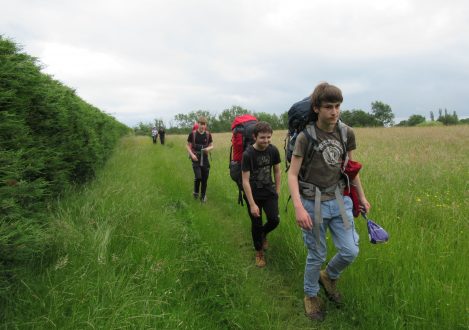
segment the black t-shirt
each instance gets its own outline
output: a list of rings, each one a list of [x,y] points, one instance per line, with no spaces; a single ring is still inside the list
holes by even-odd
[[[201,161],[200,156],[202,154],[203,156],[203,162],[204,166],[209,166],[209,162],[208,155],[204,153],[201,153],[202,148],[207,148],[213,141],[212,142],[212,137],[210,133],[206,131],[202,133],[202,134],[197,131],[199,130],[196,130],[188,134],[187,142],[192,144],[192,150],[196,155],[198,159],[198,164]]]
[[[250,171],[250,183],[253,196],[256,199],[261,199],[276,196],[275,185],[272,178],[272,167],[280,163],[281,161],[278,149],[273,145],[269,145],[264,151],[257,150],[252,146],[250,146],[244,151],[242,161],[242,171],[245,172]]]

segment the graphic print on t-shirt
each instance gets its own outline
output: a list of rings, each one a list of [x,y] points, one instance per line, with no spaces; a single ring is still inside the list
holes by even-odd
[[[269,155],[261,154],[263,155],[259,155],[256,157],[257,163],[257,168],[254,172],[254,176],[256,177],[258,182],[263,182],[261,183],[266,184],[270,183],[271,179],[270,168],[270,159]]]
[[[323,140],[319,145],[319,150],[322,154],[325,161],[328,165],[336,165],[340,163],[341,161],[341,156],[343,152],[342,146],[340,142],[336,140],[326,139],[328,140]]]

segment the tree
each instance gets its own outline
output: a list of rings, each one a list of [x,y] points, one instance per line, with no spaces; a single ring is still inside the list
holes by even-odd
[[[283,129],[283,124],[281,118],[279,118],[276,114],[272,114],[263,112],[258,112],[260,113],[254,113],[254,117],[255,115],[257,117],[259,121],[264,121],[269,123],[274,130],[279,129]]]
[[[352,110],[346,110],[341,112],[341,120],[348,125],[354,127],[365,127],[382,126],[381,123],[376,120],[374,116],[362,110],[358,109]]]
[[[153,125],[151,122],[146,124],[142,122],[140,122],[135,126],[133,128],[135,135],[149,135],[151,131],[151,129]]]
[[[434,115],[433,111],[430,111],[430,121],[434,121]]]
[[[372,102],[371,106],[372,112],[375,118],[380,124],[380,126],[392,126],[394,123],[393,118],[394,120],[394,115],[390,106],[380,101],[374,101],[376,102]]]
[[[154,124],[155,122],[154,126],[158,128],[161,127],[165,127],[164,123],[162,119],[154,119]]]
[[[249,111],[248,110],[236,105],[232,105],[230,109],[224,109],[221,114],[219,114],[217,118],[218,120],[218,124],[216,128],[216,131],[221,131],[219,132],[226,131],[224,132],[232,130],[231,129],[231,124],[235,117],[249,113]]]
[[[444,116],[441,107],[439,110],[439,118],[436,120],[446,125],[453,125],[458,124],[459,121],[456,112],[454,111],[452,115],[449,114],[447,109],[445,108],[444,112]]]
[[[415,126],[425,121],[426,120],[424,116],[419,115],[415,114],[416,115],[411,115],[407,121],[407,126]]]
[[[280,118],[282,127],[283,129],[287,129],[288,127],[288,111],[284,111],[286,112],[282,113]]]
[[[197,121],[200,116],[204,116],[208,120],[210,125],[213,118],[209,111],[203,110],[196,110],[198,111],[193,111],[187,114],[177,114],[175,117],[176,125],[178,128],[187,129],[191,129],[195,122],[197,122]]]
[[[402,126],[406,127],[404,126],[408,126],[408,122],[407,120],[403,120],[399,122],[396,126],[402,127]]]

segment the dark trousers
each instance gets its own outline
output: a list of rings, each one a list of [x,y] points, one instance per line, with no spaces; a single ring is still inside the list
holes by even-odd
[[[160,134],[160,142],[163,146],[164,145],[165,137],[164,135]]]
[[[251,214],[250,210],[250,206],[245,196],[243,196],[246,203],[249,216],[252,224],[251,229],[253,242],[255,250],[258,251],[262,250],[263,239],[267,237],[267,234],[276,228],[279,224],[278,196],[276,196],[268,199],[254,200],[260,210],[260,217],[255,217]],[[267,221],[263,226],[262,215],[263,210],[267,218]]]
[[[153,144],[156,144],[157,142],[157,136],[152,136]]]
[[[200,188],[200,192],[201,198],[204,198],[206,194],[207,184],[208,179],[210,170],[210,166],[200,166],[198,162],[193,162],[194,180],[194,193],[199,193]]]

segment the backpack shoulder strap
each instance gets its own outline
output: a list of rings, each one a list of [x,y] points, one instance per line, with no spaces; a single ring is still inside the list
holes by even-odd
[[[347,164],[349,159],[348,156],[347,147],[348,135],[348,131],[349,127],[346,124],[339,120],[338,123],[337,128],[339,131],[340,136],[344,152],[343,159],[343,163],[342,170],[344,170]]]
[[[340,135],[345,146],[347,145],[348,133],[348,128],[350,128],[346,124],[339,120],[338,123],[338,127],[340,134]]]
[[[317,141],[317,136],[315,126],[314,124],[310,125],[307,125],[303,131],[309,143],[305,154],[308,158],[310,160],[314,152],[318,150]]]

